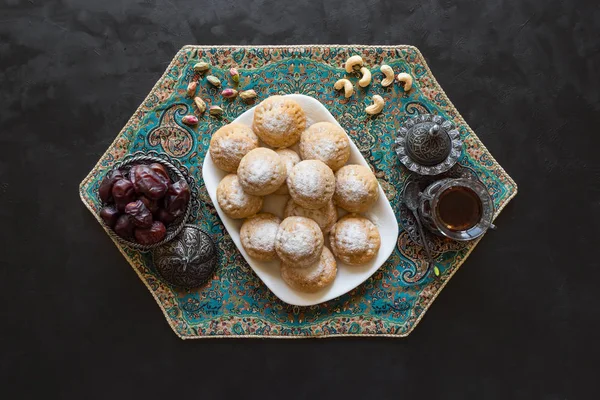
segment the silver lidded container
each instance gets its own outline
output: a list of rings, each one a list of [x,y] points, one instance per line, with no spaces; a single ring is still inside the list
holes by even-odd
[[[438,115],[422,114],[411,118],[399,130],[395,150],[400,162],[410,170],[421,175],[437,175],[445,172],[455,165],[462,153],[462,142],[458,131],[453,123]]]
[[[153,250],[153,259],[156,270],[165,281],[174,286],[187,289],[199,287],[209,280],[217,266],[218,257],[217,248],[212,238],[197,226],[188,224],[184,226],[181,233],[170,242]]]

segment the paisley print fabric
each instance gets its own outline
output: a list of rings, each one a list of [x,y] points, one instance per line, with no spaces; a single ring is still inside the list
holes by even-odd
[[[516,185],[490,154],[453,106],[433,76],[420,52],[412,46],[370,46],[214,47],[186,46],[179,51],[161,78],[97,164],[79,186],[83,202],[97,218],[100,206],[96,193],[101,179],[116,161],[135,151],[164,152],[186,166],[199,184],[200,206],[195,220],[189,222],[197,225],[215,238],[221,260],[213,279],[200,289],[188,291],[175,289],[162,282],[153,265],[151,255],[116,245],[151,292],[175,333],[182,338],[221,337],[317,337],[343,335],[362,336],[406,336],[413,330],[435,298],[479,242],[457,245],[451,242],[436,241],[434,249],[442,279],[420,278],[426,265],[423,249],[413,241],[401,224],[396,249],[386,263],[367,281],[346,295],[320,305],[308,307],[291,306],[280,301],[266,288],[245,262],[221,223],[204,187],[201,171],[211,134],[252,106],[238,99],[226,100],[221,97],[220,90],[207,84],[205,77],[195,76],[192,66],[201,59],[212,64],[211,72],[232,88],[227,72],[230,67],[236,67],[241,75],[237,90],[254,89],[258,95],[257,102],[274,94],[299,93],[315,97],[325,105],[347,131],[371,166],[401,222],[401,188],[411,174],[400,165],[391,149],[398,129],[406,119],[421,113],[438,114],[453,121],[459,128],[465,151],[459,162],[461,168],[466,168],[485,184],[492,195],[497,215],[517,191]],[[333,89],[333,82],[346,75],[341,66],[348,56],[360,54],[373,74],[373,83],[365,89],[357,86],[358,77],[349,77],[355,84],[356,92],[349,100]],[[198,94],[209,105],[220,105],[224,111],[222,119],[203,114],[197,127],[189,127],[180,122],[183,115],[196,112],[192,99],[186,97],[187,83],[199,77]],[[414,77],[413,89],[407,93],[398,85],[382,88],[379,66],[383,63],[390,65],[396,73],[407,72]],[[376,93],[386,100],[383,112],[371,118],[363,111]]]

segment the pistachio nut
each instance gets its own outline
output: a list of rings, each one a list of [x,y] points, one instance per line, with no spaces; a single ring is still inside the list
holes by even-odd
[[[209,70],[212,67],[206,62],[200,62],[196,64],[195,64],[193,68],[195,72],[199,73],[203,73]]]
[[[187,96],[190,97],[194,97],[195,94],[197,89],[197,83],[196,81],[192,81],[188,84],[187,89]]]
[[[230,88],[226,88],[221,92],[222,96],[229,99],[234,98],[238,95],[238,91],[234,89]]]
[[[206,78],[208,82],[212,85],[216,87],[220,87],[221,86],[221,82],[216,76],[212,75],[208,75]]]
[[[236,83],[239,83],[240,77],[240,75],[237,69],[232,67],[229,71],[232,81]]]
[[[206,103],[199,97],[195,97],[194,100],[194,102],[200,114],[204,113],[206,109]]]
[[[221,107],[217,106],[211,106],[209,110],[209,114],[214,117],[221,117],[223,113],[223,109]]]
[[[240,98],[243,100],[248,102],[251,101],[257,97],[257,93],[252,89],[248,90],[246,90],[239,93]]]
[[[194,125],[198,124],[198,118],[194,115],[187,115],[182,118],[182,123],[186,124],[187,125]]]

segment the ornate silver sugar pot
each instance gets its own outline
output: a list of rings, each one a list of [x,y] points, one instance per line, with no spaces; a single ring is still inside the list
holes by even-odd
[[[395,150],[400,162],[410,170],[421,175],[437,175],[445,172],[455,165],[462,153],[462,142],[458,131],[452,122],[438,115],[422,114],[411,118],[399,129]]]
[[[206,233],[197,226],[187,224],[175,239],[168,243],[153,250],[153,259],[155,267],[162,279],[174,286],[182,288],[193,288],[201,286],[211,278],[218,264],[218,255],[217,248],[211,236]]]

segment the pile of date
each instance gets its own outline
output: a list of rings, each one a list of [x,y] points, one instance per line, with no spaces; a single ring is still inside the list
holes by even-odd
[[[117,235],[126,240],[135,242],[141,245],[150,245],[160,242],[165,238],[168,226],[185,213],[190,197],[190,189],[184,178],[173,182],[164,166],[158,162],[150,164],[135,164],[110,171],[101,182],[98,193],[103,206],[99,214],[103,220]]]

